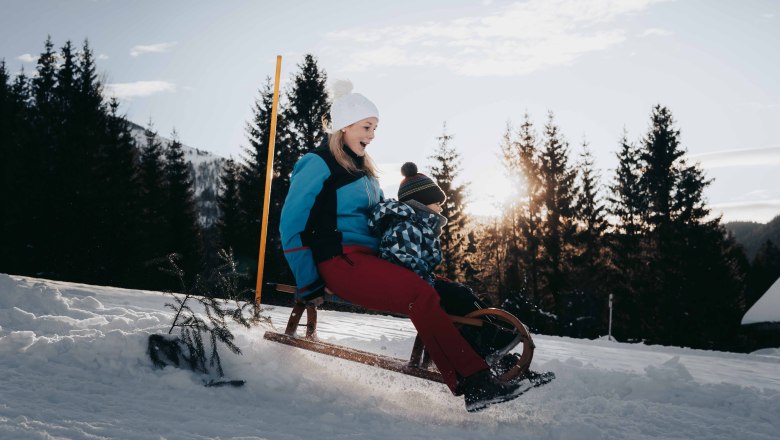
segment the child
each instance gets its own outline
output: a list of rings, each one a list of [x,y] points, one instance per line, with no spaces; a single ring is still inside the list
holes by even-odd
[[[435,182],[424,174],[418,173],[417,166],[411,162],[406,162],[401,169],[404,179],[399,186],[398,200],[388,199],[377,204],[369,217],[369,228],[376,234],[380,235],[379,254],[381,258],[412,270],[433,286],[439,295],[441,307],[449,314],[463,316],[472,311],[487,307],[467,286],[434,275],[433,270],[442,260],[441,246],[438,238],[447,222],[447,218],[441,215],[441,206],[446,200],[446,195]],[[515,336],[503,331],[488,333],[465,325],[461,331],[464,337],[489,364],[494,364],[498,354],[502,355],[512,348],[506,346]],[[502,359],[503,363],[511,363],[513,359]]]

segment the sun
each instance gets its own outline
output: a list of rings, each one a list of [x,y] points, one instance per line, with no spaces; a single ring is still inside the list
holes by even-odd
[[[500,216],[506,204],[517,197],[516,187],[502,170],[483,170],[470,180],[468,202],[466,208],[467,213],[473,216],[480,217],[496,217]]]
[[[496,217],[500,216],[505,206],[513,200],[519,200],[518,184],[513,184],[503,169],[490,167],[472,171],[464,168],[462,178],[456,179],[456,183],[467,183],[468,195],[466,202],[466,213],[474,217]],[[380,175],[379,180],[386,198],[397,198],[398,187],[403,177],[400,173],[401,163],[379,163]]]

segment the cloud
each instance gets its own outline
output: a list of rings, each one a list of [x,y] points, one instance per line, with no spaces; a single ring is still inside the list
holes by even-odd
[[[109,56],[101,53],[97,57],[98,60],[105,60],[109,59]]]
[[[38,58],[28,53],[23,54],[17,57],[17,60],[19,60],[26,63],[31,63],[36,62]]]
[[[110,96],[114,96],[120,99],[138,97],[145,97],[164,92],[175,92],[177,88],[175,84],[164,81],[139,81],[130,83],[119,83],[107,84],[104,91]]]
[[[740,166],[767,166],[780,164],[780,145],[771,147],[715,152],[691,155],[687,158],[700,163],[703,168],[716,168]]]
[[[644,31],[640,36],[641,37],[656,36],[669,36],[673,35],[673,32],[669,30],[660,28],[649,28]]]
[[[177,45],[177,42],[171,42],[169,43],[160,43],[148,45],[137,45],[131,48],[130,55],[134,57],[149,53],[161,53],[169,51],[173,47]]]
[[[658,0],[530,0],[499,7],[480,6],[481,15],[448,20],[423,22],[415,24],[380,27],[367,32],[363,29],[349,29],[325,34],[330,48],[346,54],[344,71],[363,71],[373,67],[398,66],[442,66],[462,75],[475,76],[509,76],[525,74],[553,66],[570,64],[583,55],[612,48],[626,41],[626,32],[614,23],[620,18],[641,12]]]
[[[780,199],[766,200],[720,203],[709,205],[714,215],[723,214],[723,222],[736,221],[754,221],[764,223],[768,222],[780,214]]]
[[[780,103],[749,101],[751,102],[745,102],[737,105],[745,107],[751,110],[760,110],[758,111],[767,110],[772,110],[780,108]]]

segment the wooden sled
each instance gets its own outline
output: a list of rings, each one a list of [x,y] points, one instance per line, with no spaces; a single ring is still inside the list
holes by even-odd
[[[268,331],[263,335],[265,339],[303,349],[408,375],[443,383],[443,378],[433,365],[418,334],[415,340],[410,357],[408,361],[320,341],[317,337],[317,311],[315,306],[297,302],[293,308],[284,333]],[[500,376],[501,381],[509,381],[527,373],[531,363],[535,346],[531,336],[524,324],[512,314],[503,310],[494,308],[487,308],[474,311],[464,316],[449,315],[456,326],[472,326],[499,325],[513,333],[515,338],[505,351],[520,347],[521,351],[515,364]],[[282,284],[272,284],[278,292],[294,293],[296,287]],[[307,317],[304,336],[296,334],[305,310]],[[506,353],[499,352],[497,358]]]

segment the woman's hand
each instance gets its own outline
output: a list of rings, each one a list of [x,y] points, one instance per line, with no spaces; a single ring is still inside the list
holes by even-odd
[[[316,307],[317,307],[321,306],[324,302],[325,299],[324,296],[321,296],[306,302],[308,305],[312,305]],[[326,294],[333,295],[335,293],[326,287],[324,289]]]

